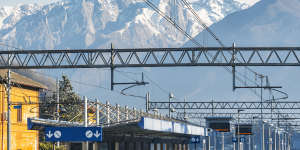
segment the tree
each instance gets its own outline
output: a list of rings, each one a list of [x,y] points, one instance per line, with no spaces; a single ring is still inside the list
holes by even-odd
[[[67,76],[63,75],[62,79],[59,83],[59,107],[60,105],[59,114],[59,118],[60,120],[69,121],[82,121],[82,115],[83,105],[82,101],[78,95],[73,91],[73,88],[70,81]],[[40,115],[42,118],[51,119],[57,119],[58,117],[57,110],[57,100],[56,102],[57,97],[57,93],[55,92],[54,92],[51,97],[46,97],[43,101],[40,106]]]
[[[70,121],[82,121],[82,116],[83,104],[81,99],[74,91],[69,79],[68,80],[67,76],[63,75],[62,77],[62,81],[59,82],[59,98],[61,111],[60,112],[60,118],[61,120]]]

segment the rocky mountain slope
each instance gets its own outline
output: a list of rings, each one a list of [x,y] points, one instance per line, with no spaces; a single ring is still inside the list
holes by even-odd
[[[299,46],[299,40],[298,36],[300,32],[299,28],[300,24],[299,20],[300,16],[297,11],[300,6],[300,2],[297,0],[291,0],[287,2],[283,0],[264,0],[266,1],[261,1],[249,9],[234,13],[229,15],[221,21],[211,26],[211,28],[226,45],[227,46],[231,46],[233,41],[238,46]],[[210,38],[206,38],[208,45],[216,45],[216,42]],[[200,38],[208,33],[203,32],[196,36]]]
[[[141,0],[65,0],[43,6],[36,5],[21,5],[14,8],[8,8],[6,7],[0,8],[0,40],[10,45],[24,49],[54,49],[77,48],[107,48],[111,42],[117,47],[121,48],[138,47],[176,47],[180,46],[188,40],[150,8]],[[191,4],[204,21],[209,25],[222,19],[229,14],[250,7],[259,0],[191,0]],[[194,20],[194,19],[180,1],[166,0],[151,0],[156,6],[176,20],[188,33],[194,36],[198,34],[202,29]]]

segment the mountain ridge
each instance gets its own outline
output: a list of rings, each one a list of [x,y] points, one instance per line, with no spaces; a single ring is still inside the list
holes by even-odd
[[[152,10],[142,1],[110,0],[97,1],[85,0],[76,1],[72,0],[65,0],[42,6],[32,4],[19,6],[12,11],[0,24],[0,40],[5,42],[10,45],[13,45],[22,49],[55,49],[78,48],[102,48],[107,47],[110,43],[114,43],[118,47],[130,48],[135,47],[179,47],[187,41],[187,38],[182,35],[162,18]],[[233,12],[250,7],[250,5],[259,0],[255,0],[244,2],[241,0],[231,0],[227,1],[219,0],[204,0],[191,2],[200,15],[209,25],[220,20],[227,15]],[[170,8],[171,1],[163,0],[157,0],[157,6],[162,10],[166,10],[190,35],[195,35],[202,30],[200,26],[194,20],[180,2],[174,7]]]
[[[289,1],[289,3],[285,3],[281,0],[269,0],[267,1],[261,1],[256,4],[252,7],[248,9],[233,13],[229,15],[218,23],[216,23],[210,27],[217,35],[222,42],[223,40],[226,46],[231,46],[234,41],[237,46],[296,46],[299,41],[296,37],[300,33],[297,29],[300,25],[299,20],[298,22],[300,16],[296,13],[293,13],[297,10],[297,6],[300,6],[300,2],[293,0]],[[217,43],[211,38],[206,41],[211,45],[217,45]],[[204,32],[197,35],[196,38],[199,38],[205,34]],[[192,44],[188,42],[184,46],[189,46]]]

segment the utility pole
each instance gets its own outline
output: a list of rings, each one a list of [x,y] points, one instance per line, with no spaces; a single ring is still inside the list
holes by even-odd
[[[259,75],[259,76],[261,80],[261,98],[260,96],[261,100],[261,121],[263,121],[263,80],[264,76],[263,75]]]
[[[225,150],[225,136],[223,131],[222,134],[222,150]]]
[[[274,133],[275,137],[274,135],[274,150],[277,150],[277,128],[276,126]]]
[[[238,141],[237,139],[238,143],[238,147],[237,150],[240,150],[240,136],[239,131],[240,133],[239,128],[239,124],[240,114],[239,116],[240,111],[238,109],[238,133],[237,131],[238,137]]]
[[[57,90],[56,94],[57,96],[56,95],[57,106],[56,113],[57,117],[56,115],[56,120],[59,121],[60,119],[60,113],[59,115],[60,107],[60,103],[59,105],[60,101],[60,96],[59,98],[60,92],[60,87],[59,83],[60,85],[59,80],[57,77],[57,84],[56,82],[57,86],[56,84],[57,88],[56,86]],[[60,142],[57,142],[57,147],[60,147]]]
[[[268,129],[269,137],[269,150],[272,150],[272,142],[273,144],[271,130],[271,126],[269,124],[269,131]]]
[[[184,121],[187,121],[188,119],[188,117],[186,115],[186,98],[184,98]]]
[[[114,63],[114,52],[113,45],[111,42],[111,55],[110,62],[111,76],[111,91],[115,90],[114,89],[114,68],[115,70]]]
[[[251,140],[253,144],[251,144],[250,140],[249,142],[251,145],[250,146],[250,150],[253,150],[254,149],[254,145],[256,145],[256,143],[254,141],[254,130],[255,126],[256,122],[255,124],[256,121],[254,119],[260,118],[257,116],[253,116],[251,122],[252,127],[252,131]]]
[[[211,129],[209,130],[208,139],[208,150],[211,150],[211,138],[212,134],[211,136],[212,132],[211,130],[213,129]]]
[[[281,135],[279,131],[278,133],[278,150],[282,150],[281,147]],[[279,127],[279,126],[278,125],[278,127]]]
[[[146,111],[148,114],[149,110],[149,105],[150,97],[150,93],[148,91],[146,94]]]
[[[234,127],[234,130],[233,137],[236,138],[236,127]],[[236,142],[233,142],[233,150],[236,150]]]
[[[259,76],[261,80],[261,98],[260,96],[261,100],[261,115],[262,129],[262,150],[265,150],[265,146],[264,135],[264,129],[263,114],[263,80],[264,76],[263,75],[259,75]]]
[[[249,141],[248,146],[248,150],[251,150],[251,135],[248,135],[248,139]],[[252,132],[252,134],[253,134],[253,133]]]
[[[8,69],[7,76],[8,80],[7,78],[7,150],[11,150],[11,125],[10,110],[11,112],[10,107],[10,94],[11,86],[11,82],[10,77],[11,79],[11,73],[10,69]],[[9,59],[9,64],[10,62],[10,58]],[[11,56],[7,56],[9,57]]]
[[[212,133],[215,133],[213,134],[214,138],[214,150],[217,150],[217,132],[216,131]]]
[[[169,96],[169,118],[171,118],[171,99],[174,98],[173,92],[172,94],[170,91]]]
[[[203,139],[203,142],[202,147],[203,145],[202,149],[205,150],[206,150],[206,146],[207,148],[206,143],[206,139]],[[195,149],[196,150],[196,146]]]
[[[96,125],[99,126],[100,124],[100,116],[99,103],[100,103],[99,99],[96,99]]]
[[[262,150],[265,150],[265,143],[264,138],[265,140],[265,136],[264,133],[265,135],[264,131],[265,125],[264,127],[264,122],[262,120]]]
[[[100,123],[100,119],[99,104],[100,103],[99,99],[96,99],[96,126],[99,127]],[[93,145],[93,150],[98,150],[99,148],[99,143],[97,142],[96,141]]]
[[[233,49],[232,56],[232,76],[233,74],[232,78],[233,76],[232,82],[233,80],[233,91],[235,91],[235,86],[236,88],[235,81],[236,83],[235,79],[236,77],[235,76],[236,72],[235,63],[235,43],[233,43],[232,48]]]
[[[240,116],[240,112],[245,110],[241,109],[238,109],[238,127],[237,125],[238,129],[238,133],[237,131],[238,138],[237,142],[238,140],[238,150],[240,150],[240,144],[241,146],[240,139],[240,130],[239,126]]]
[[[88,112],[87,114],[88,102],[87,97],[84,96],[83,98],[84,100],[84,126],[87,127],[88,127]],[[88,150],[89,148],[89,143],[87,142],[82,142],[82,149],[84,150]]]

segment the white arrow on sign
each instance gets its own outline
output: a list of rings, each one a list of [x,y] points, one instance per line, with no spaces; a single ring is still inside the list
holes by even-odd
[[[97,138],[102,134],[98,132],[98,130],[95,131],[97,132],[93,135]]]
[[[50,130],[46,135],[48,138],[51,138],[53,135]]]

